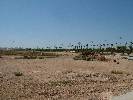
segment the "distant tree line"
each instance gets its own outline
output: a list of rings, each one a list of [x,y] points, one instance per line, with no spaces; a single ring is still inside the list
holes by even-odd
[[[85,45],[80,42],[78,42],[77,45],[70,45],[69,48],[65,48],[61,46],[54,46],[53,48],[49,47],[43,48],[36,47],[38,48],[14,48],[6,50],[2,50],[1,48],[0,53],[1,54],[6,52],[7,54],[11,53],[9,54],[14,54],[15,51],[24,51],[39,52],[58,52],[67,51],[65,52],[70,51],[80,52],[85,51],[91,51],[98,52],[102,53],[107,52],[112,54],[116,52],[119,53],[123,53],[121,54],[127,53],[128,55],[132,53],[133,51],[133,42],[125,42],[125,44],[117,43],[110,43],[96,44],[93,42],[91,42],[91,45],[87,44],[85,44]]]

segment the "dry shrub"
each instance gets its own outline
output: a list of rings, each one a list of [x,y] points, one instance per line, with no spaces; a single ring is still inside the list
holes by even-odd
[[[17,76],[23,76],[23,73],[19,72],[14,72],[14,75]]]
[[[50,58],[54,58],[59,56],[59,55],[55,53],[51,53],[39,52],[25,52],[27,53],[23,54],[23,59],[39,59]]]
[[[106,56],[98,56],[95,58],[99,61],[106,61],[108,60],[104,57]]]
[[[36,59],[38,57],[34,56],[23,56],[24,59]]]
[[[91,61],[93,59],[91,57],[87,57],[86,59],[87,61]]]
[[[94,55],[94,58],[98,61],[110,61],[110,59],[108,59],[103,55],[97,54],[99,55]]]
[[[38,57],[38,59],[44,59],[44,57],[40,57],[42,56]]]
[[[95,53],[96,52],[88,51],[84,51],[83,53],[82,51],[82,55],[86,56],[90,55],[94,55]]]
[[[86,60],[86,56],[80,55],[76,56],[72,59],[77,60]]]
[[[91,55],[91,54],[86,56],[84,53],[84,55],[80,54],[82,55],[76,56],[72,59],[76,60],[80,60],[93,61],[95,60],[100,61],[109,61],[109,59],[106,59],[106,57],[102,55],[95,54]]]
[[[124,74],[124,72],[119,70],[112,70],[111,73],[114,74]]]
[[[44,52],[39,55],[41,56],[47,56],[58,57],[59,55],[60,54],[52,53],[44,53]]]
[[[129,59],[126,57],[122,57],[122,59]]]
[[[114,59],[113,62],[117,64],[120,64],[120,62]]]
[[[115,60],[113,60],[113,62],[118,62]]]
[[[117,64],[120,64],[118,61]]]
[[[21,56],[19,57],[14,57],[14,59],[21,59],[25,58]]]

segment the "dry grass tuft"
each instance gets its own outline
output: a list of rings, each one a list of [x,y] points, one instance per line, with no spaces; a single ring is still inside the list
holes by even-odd
[[[14,72],[14,75],[17,76],[23,76],[23,73],[21,72]]]
[[[111,73],[114,74],[124,74],[124,72],[119,70],[112,70]]]

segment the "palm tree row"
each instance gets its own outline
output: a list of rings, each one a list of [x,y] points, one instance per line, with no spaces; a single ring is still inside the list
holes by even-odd
[[[48,46],[45,48],[40,48],[38,47],[33,49],[31,48],[24,48],[26,49],[22,48],[15,48],[13,49],[22,51],[24,50],[29,51],[69,51],[73,50],[79,52],[86,50],[90,50],[98,52],[111,52],[111,53],[115,52],[119,52],[124,54],[125,53],[131,54],[133,51],[133,42],[131,41],[132,42],[127,42],[123,43],[123,44],[118,42],[114,43],[108,43],[106,40],[106,43],[102,43],[96,44],[92,41],[89,43],[84,44],[80,42],[79,42],[75,45],[70,43],[68,44],[70,45],[66,46],[63,44],[59,45],[61,46],[57,46],[51,47],[53,46]]]

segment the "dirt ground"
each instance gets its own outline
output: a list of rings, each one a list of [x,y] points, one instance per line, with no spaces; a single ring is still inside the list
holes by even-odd
[[[123,59],[122,60],[120,56],[108,56],[111,60],[106,62],[102,61],[89,61],[77,60],[73,60],[74,55],[76,54],[64,54],[64,56],[59,57],[55,58],[37,59],[14,59],[14,57],[10,56],[5,56],[7,57],[0,58],[0,100],[108,100],[112,97],[111,96],[123,94],[129,91],[133,90],[133,61],[128,61],[127,59]],[[23,74],[22,75],[18,76],[14,73],[18,73],[18,72]],[[116,58],[117,62],[112,61]]]

